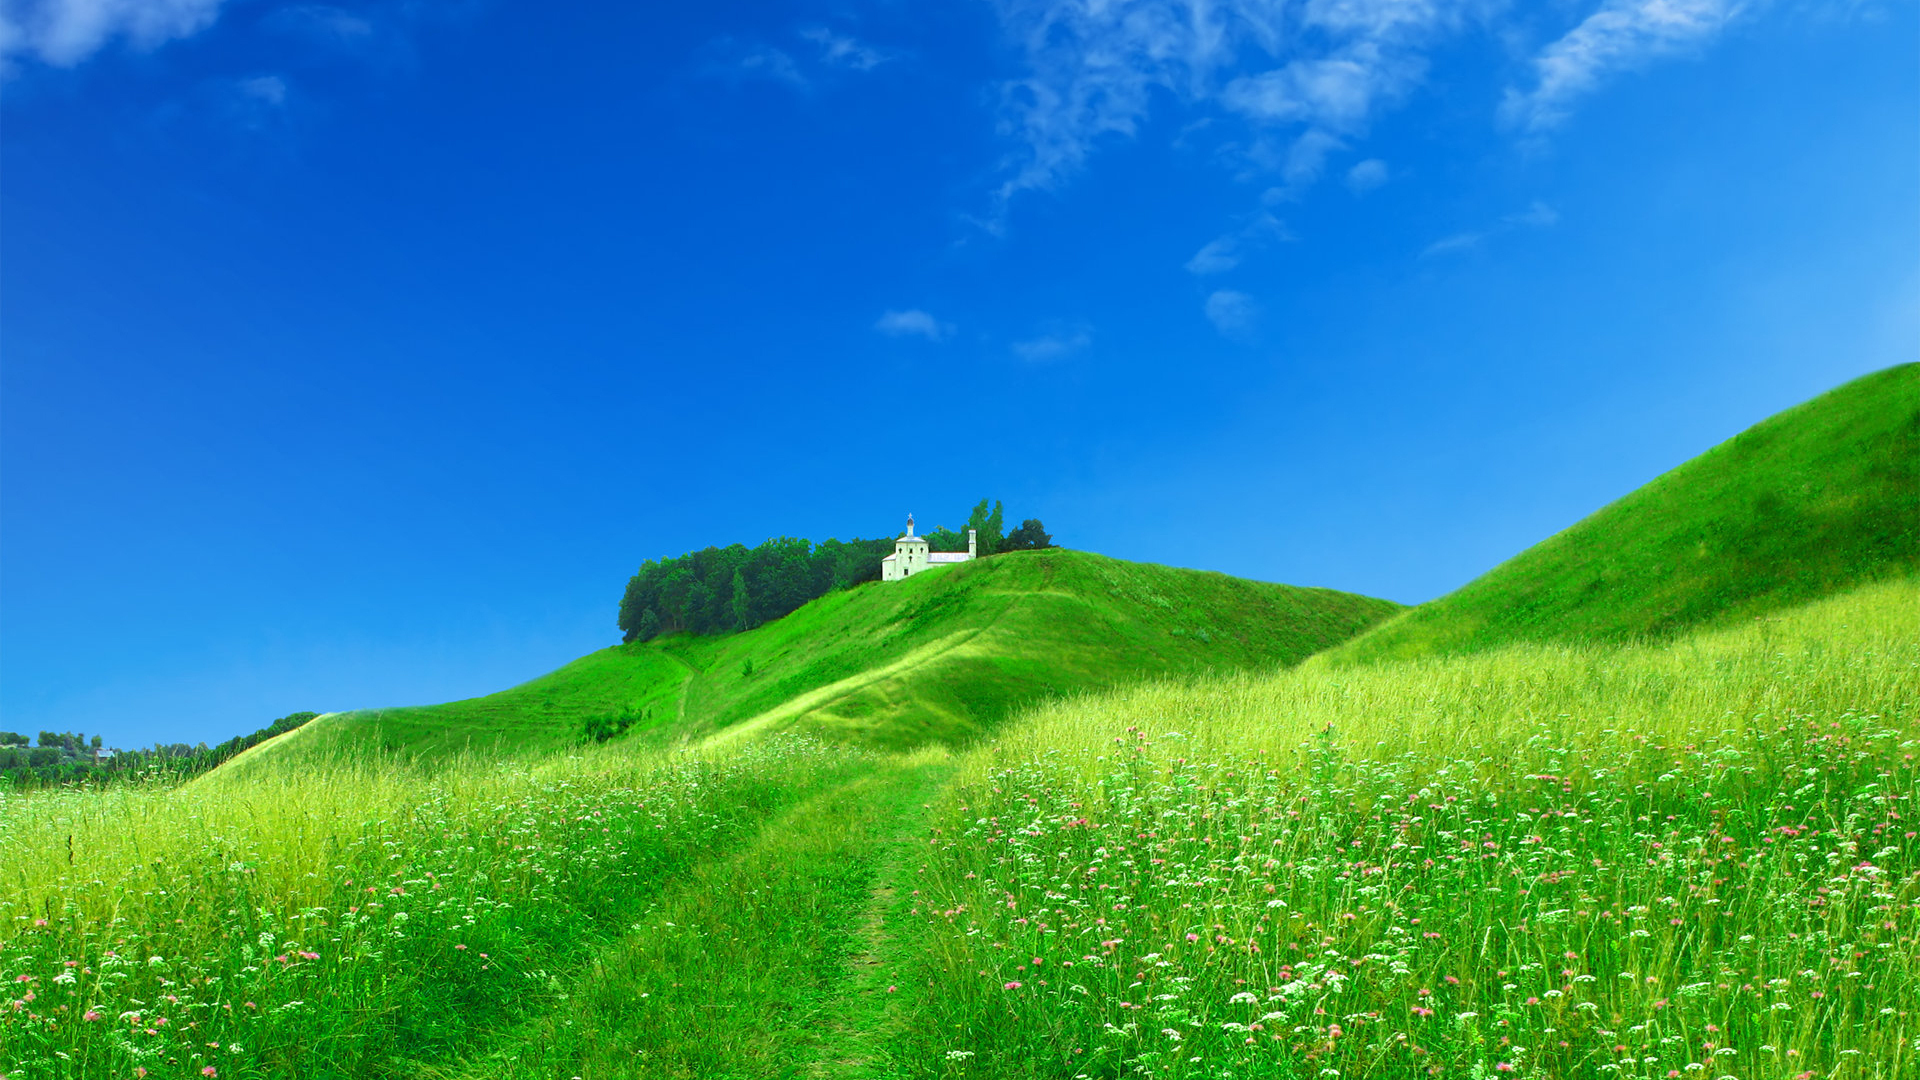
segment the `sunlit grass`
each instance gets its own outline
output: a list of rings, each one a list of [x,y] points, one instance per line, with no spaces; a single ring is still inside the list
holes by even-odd
[[[606,750],[516,767],[466,758],[426,774],[363,758],[234,781],[218,774],[184,788],[130,787],[0,797],[0,1073],[9,1076],[364,1076],[473,1051],[499,1027],[552,1000],[568,967],[624,931],[623,919],[686,867],[750,837],[766,816],[863,767],[860,755],[784,740],[715,759],[628,755]]]
[[[1617,650],[1526,647],[1468,659],[1162,685],[1050,707],[971,758],[943,816],[923,888],[926,1006],[904,1043],[926,1073],[959,1075],[1168,1076],[1905,1076],[1920,1071],[1920,948],[1916,948],[1915,743],[1920,702],[1920,586],[1904,581],[1681,645]]]

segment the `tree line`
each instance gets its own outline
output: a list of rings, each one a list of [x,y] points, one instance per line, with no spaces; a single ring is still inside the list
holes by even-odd
[[[230,739],[216,745],[175,743],[130,750],[104,747],[102,736],[49,731],[39,731],[36,741],[21,733],[0,731],[0,782],[21,788],[72,783],[104,783],[136,777],[183,779],[213,769],[239,753],[274,736],[294,730],[319,715],[314,712],[294,712],[250,734]]]
[[[738,544],[645,562],[629,582],[619,607],[618,624],[627,642],[645,641],[666,633],[714,634],[747,630],[778,618],[829,592],[880,579],[880,560],[894,551],[894,537],[815,542],[783,536],[751,548]],[[959,530],[936,526],[923,532],[931,551],[966,552],[968,528],[976,531],[979,556],[1055,546],[1039,519],[1028,519],[1009,532],[1004,529],[1004,512],[1000,501],[982,499]]]

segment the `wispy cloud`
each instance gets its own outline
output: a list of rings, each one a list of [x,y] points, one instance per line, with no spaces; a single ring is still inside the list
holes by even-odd
[[[1291,182],[1307,182],[1319,173],[1327,153],[1366,129],[1378,110],[1422,79],[1426,66],[1422,50],[1439,34],[1458,24],[1470,0],[998,0],[1002,21],[1027,60],[1030,72],[1004,86],[1007,127],[1024,145],[998,195],[1004,200],[1023,190],[1050,188],[1079,167],[1099,140],[1134,135],[1158,92],[1219,107],[1261,127],[1299,130],[1283,160]]]
[[[1252,297],[1245,293],[1232,290],[1218,290],[1209,295],[1204,305],[1205,314],[1220,332],[1230,337],[1244,336],[1252,328],[1259,311]]]
[[[1056,329],[1031,339],[1015,342],[1012,346],[1013,352],[1022,359],[1031,362],[1047,362],[1061,359],[1086,349],[1091,343],[1091,331],[1084,327],[1066,327]]]
[[[1430,244],[1420,253],[1423,258],[1430,258],[1465,251],[1475,247],[1486,238],[1487,233],[1470,231],[1458,233],[1445,237]]]
[[[277,107],[284,105],[286,101],[288,88],[284,79],[276,75],[263,75],[240,80],[237,84],[237,89],[241,96],[251,101],[270,106]]]
[[[217,19],[223,0],[27,0],[0,6],[0,71],[12,68],[21,58],[32,57],[54,67],[71,67],[83,61],[114,40],[123,40],[135,48],[147,49],[203,31]]]
[[[800,37],[819,46],[819,60],[828,66],[864,72],[895,58],[895,53],[863,42],[825,27],[812,27],[800,31]]]
[[[946,340],[954,332],[954,327],[937,319],[926,311],[919,309],[888,310],[874,323],[874,329],[881,334],[893,337],[920,337],[936,343]]]
[[[1250,253],[1274,241],[1283,241],[1291,238],[1284,224],[1270,213],[1263,210],[1258,212],[1242,226],[1207,243],[1184,264],[1189,273],[1202,276],[1221,273],[1234,269]]]
[[[1484,241],[1500,234],[1521,228],[1547,228],[1559,222],[1559,213],[1543,202],[1535,200],[1524,210],[1503,216],[1494,226],[1485,229],[1456,233],[1429,244],[1421,253],[1422,258],[1427,258],[1459,253],[1476,247]]]
[[[1372,158],[1360,162],[1351,167],[1347,172],[1345,181],[1348,188],[1356,194],[1362,194],[1384,185],[1390,177],[1389,171],[1384,161],[1377,158]]]
[[[801,90],[809,89],[811,83],[790,53],[767,44],[724,36],[708,42],[704,48],[705,58],[701,71],[712,77],[740,81],[763,80],[779,83]]]
[[[1378,118],[1429,80],[1433,51],[1469,32],[1509,33],[1509,15],[1502,0],[994,0],[1004,28],[1023,60],[1024,73],[1002,85],[1003,131],[1017,143],[996,194],[1000,206],[1021,192],[1054,188],[1078,170],[1102,142],[1134,137],[1156,104],[1171,101],[1245,124],[1241,157],[1256,170],[1278,175],[1293,194],[1317,181],[1338,154],[1358,146]],[[1533,88],[1512,90],[1487,108],[1530,135],[1551,126],[1608,74],[1714,37],[1750,0],[1569,0],[1582,13],[1576,26],[1532,58]],[[1387,177],[1377,163],[1347,171],[1348,186],[1365,191]]]
[[[323,4],[300,4],[278,9],[268,20],[275,28],[337,43],[353,43],[369,37],[374,33],[373,23],[366,18],[335,6]]]
[[[1593,91],[1606,76],[1639,66],[1650,59],[1705,42],[1714,37],[1745,8],[1741,0],[1610,0],[1562,37],[1545,47],[1532,61],[1538,81],[1532,91],[1509,90],[1501,111],[1505,120],[1533,135],[1555,126],[1566,118],[1574,101]]]

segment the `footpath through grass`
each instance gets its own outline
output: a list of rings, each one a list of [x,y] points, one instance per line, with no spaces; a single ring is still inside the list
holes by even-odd
[[[552,1007],[585,960],[620,937],[651,901],[692,869],[752,841],[765,821],[820,791],[836,788],[869,767],[868,754],[781,739],[719,758],[631,756],[610,748],[535,765],[455,760],[427,775],[386,762],[338,761],[330,767],[237,779],[216,774],[186,787],[0,793],[0,1074],[9,1080],[100,1077],[355,1078],[422,1074],[490,1048],[512,1026]]]
[[[732,857],[703,863],[635,920],[625,941],[603,953],[555,1012],[518,1032],[515,1047],[475,1062],[462,1074],[475,1078],[671,1078],[880,1077],[897,1075],[885,1055],[887,1025],[910,1011],[901,1003],[928,990],[897,984],[902,959],[892,934],[911,899],[914,859],[924,858],[926,818],[951,767],[944,752],[924,751],[910,757],[882,759],[872,771],[812,798],[768,823],[755,843]]]
[[[465,752],[528,756],[565,751],[597,720],[629,733],[625,740],[658,747],[729,732],[756,738],[787,729],[887,751],[968,742],[1019,710],[1049,700],[1163,675],[1270,668],[1297,663],[1399,611],[1397,603],[1330,590],[1300,588],[1055,549],[995,556],[892,583],[873,583],[819,598],[781,619],[744,633],[704,637],[681,635],[603,649],[529,683],[483,697],[429,706],[361,710],[325,715],[293,735],[257,748],[228,766],[235,773],[294,768],[373,745],[402,758],[434,760]]]

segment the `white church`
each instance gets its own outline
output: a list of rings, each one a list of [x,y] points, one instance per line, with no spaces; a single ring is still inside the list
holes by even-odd
[[[977,553],[977,529],[968,529],[968,551],[964,553],[930,553],[927,539],[915,535],[913,517],[909,514],[906,533],[897,539],[894,554],[882,558],[882,581],[896,581],[932,569],[973,560]]]

